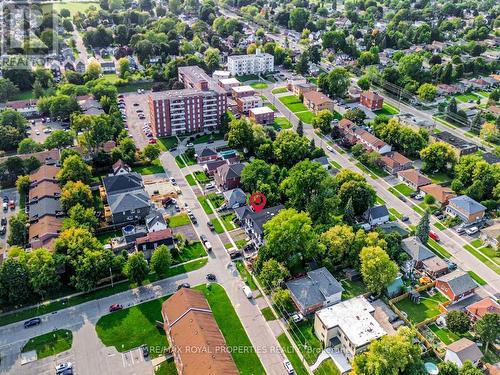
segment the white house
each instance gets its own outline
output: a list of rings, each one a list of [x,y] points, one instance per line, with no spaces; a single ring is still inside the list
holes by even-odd
[[[167,224],[161,212],[155,210],[150,213],[145,219],[146,226],[149,233],[154,232],[156,232],[164,230],[168,228]]]
[[[459,340],[454,342],[448,346],[446,352],[444,360],[452,362],[456,364],[460,369],[466,361],[470,361],[476,366],[483,355],[476,343],[466,338],[462,338]]]
[[[386,206],[384,205],[380,205],[378,206],[370,207],[369,209],[364,212],[363,216],[366,221],[372,226],[378,225],[389,221],[389,212]]]
[[[254,55],[236,55],[228,57],[227,67],[232,76],[244,75],[249,74],[260,74],[274,71],[274,57],[270,54],[261,52],[259,48]]]

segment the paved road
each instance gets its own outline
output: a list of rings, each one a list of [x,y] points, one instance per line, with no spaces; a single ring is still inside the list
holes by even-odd
[[[491,295],[498,296],[500,289],[500,276],[484,264],[463,248],[468,242],[451,230],[449,229],[444,231],[439,231],[441,243],[446,250],[453,255],[453,260],[459,266],[466,271],[472,270],[486,281],[488,284],[478,292],[485,295]],[[328,151],[326,142],[316,134],[311,126],[304,124],[304,135],[311,139],[315,140],[316,145],[322,147],[330,159],[334,160],[344,168],[350,169],[364,175],[368,183],[376,189],[378,195],[387,203],[388,207],[392,207],[402,214],[409,217],[412,224],[416,225],[419,221],[420,217],[408,204],[400,200],[387,190],[391,186],[388,182],[381,178],[375,179],[366,174],[344,155],[334,152]],[[290,120],[295,128],[298,123],[298,118],[272,94],[273,85],[262,91],[277,108],[277,109]],[[433,217],[431,217],[431,222],[436,224],[437,220]]]

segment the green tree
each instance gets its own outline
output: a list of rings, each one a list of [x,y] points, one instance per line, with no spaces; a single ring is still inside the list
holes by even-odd
[[[351,226],[343,224],[339,224],[333,226],[321,235],[321,240],[326,248],[324,259],[323,261],[328,268],[334,269],[340,265],[343,266],[354,266],[358,264],[359,260],[359,254],[365,243],[366,236],[363,230],[361,229],[355,232]]]
[[[20,211],[17,215],[11,216],[9,220],[9,233],[7,242],[11,246],[15,245],[24,246],[27,242],[27,216],[24,211]]]
[[[482,375],[485,373],[484,372],[475,366],[471,361],[467,360],[468,361],[465,361],[461,369],[460,370],[460,375]]]
[[[22,304],[28,301],[32,295],[32,291],[30,281],[30,275],[28,267],[25,262],[22,261],[18,258],[7,257],[0,266],[0,295],[5,301],[11,305],[17,305]]]
[[[435,85],[428,83],[423,83],[419,88],[417,92],[419,99],[426,102],[432,102],[435,98],[437,94],[437,89]]]
[[[276,159],[281,166],[290,167],[309,156],[309,143],[308,139],[299,135],[291,130],[283,130],[278,135],[273,143],[274,150]]]
[[[264,287],[268,292],[280,286],[290,275],[288,269],[282,264],[271,258],[263,263],[262,267],[259,273],[259,279],[262,283]]]
[[[353,108],[351,109],[350,109],[345,112],[343,117],[359,125],[363,124],[366,118],[366,113],[365,115],[364,111],[359,108]]]
[[[370,246],[362,248],[360,255],[361,272],[363,279],[369,290],[379,295],[389,284],[393,282],[397,275],[398,271],[398,266],[391,260],[386,252],[381,248],[377,246]]]
[[[360,89],[365,91],[369,90],[371,84],[368,76],[365,75],[361,77],[360,78],[357,82],[357,84],[360,88]]]
[[[406,76],[414,80],[418,81],[421,77],[422,65],[423,61],[422,57],[415,53],[413,54],[404,55],[399,61],[398,64],[398,69],[402,76]]]
[[[488,350],[489,344],[497,340],[500,334],[500,314],[494,314],[493,313],[484,315],[481,319],[477,321],[474,327],[475,332],[480,338],[482,342],[486,344],[485,349],[486,353]]]
[[[61,200],[61,205],[64,211],[68,212],[70,208],[75,206],[78,203],[82,205],[83,207],[88,208],[92,206],[93,200],[92,192],[89,186],[80,181],[69,181],[62,187]]]
[[[343,218],[345,222],[351,225],[355,224],[355,216],[352,198],[350,196],[345,207],[344,214]]]
[[[76,155],[71,155],[64,160],[63,165],[57,176],[57,180],[63,184],[65,184],[69,181],[80,181],[84,183],[90,183],[92,178],[91,169],[83,160],[80,156]]]
[[[151,269],[158,275],[164,275],[169,269],[172,263],[172,256],[169,249],[166,245],[160,245],[155,249],[151,258]]]
[[[14,83],[10,80],[6,78],[0,78],[0,103],[3,103],[7,101],[12,98],[19,93],[19,91],[18,87],[14,85]]]
[[[139,285],[144,281],[149,273],[149,268],[148,264],[144,258],[144,254],[141,252],[136,252],[128,258],[127,262],[125,266],[125,273],[130,280]]]
[[[325,73],[319,75],[318,81],[318,85],[328,96],[341,98],[346,94],[350,81],[349,73],[343,68],[335,68],[327,74]]]
[[[17,150],[18,154],[29,154],[38,152],[43,151],[44,147],[42,145],[30,138],[26,138],[19,142]]]
[[[108,276],[113,266],[114,256],[111,250],[93,250],[85,249],[84,252],[73,261],[75,272],[73,276],[71,276],[71,284],[78,290],[85,292],[95,289],[99,281]]]
[[[355,215],[358,216],[365,212],[367,209],[375,203],[376,195],[375,190],[369,185],[363,181],[349,181],[342,184],[339,189],[338,193],[338,197],[341,202],[347,202],[351,199],[353,206]]]
[[[25,253],[24,260],[27,266],[29,274],[31,287],[35,293],[39,295],[43,298],[47,292],[57,289],[59,287],[60,281],[59,275],[57,271],[57,265],[52,253],[43,248],[39,248],[33,250],[28,253]]]
[[[332,129],[332,122],[334,119],[334,115],[328,110],[321,110],[314,116],[312,124],[313,128],[318,129],[324,134],[330,134],[330,133]]]
[[[289,28],[290,28],[301,33],[307,23],[309,18],[309,13],[306,9],[299,7],[295,7],[290,13],[290,15],[288,23]]]
[[[459,370],[458,366],[454,363],[449,361],[443,361],[438,364],[439,374],[446,375],[459,375]]]
[[[119,74],[121,78],[126,78],[127,74],[131,73],[130,72],[130,61],[127,57],[123,57],[118,60],[118,66]]]
[[[158,145],[156,144],[148,144],[143,150],[143,157],[150,161],[156,160],[159,156],[161,152],[161,151]]]
[[[464,311],[458,310],[454,310],[449,312],[446,316],[446,325],[452,332],[460,334],[464,334],[469,331],[471,324],[470,318],[468,316]]]
[[[97,228],[99,224],[99,220],[96,216],[93,208],[85,208],[81,203],[77,203],[68,209],[68,216],[64,219],[63,226],[64,229],[77,228],[84,228],[91,232],[92,232]]]
[[[290,291],[287,289],[283,289],[279,288],[272,293],[272,299],[273,303],[277,306],[278,311],[283,314],[284,313],[290,313],[294,311],[295,310],[292,298],[291,299]]]
[[[268,183],[273,182],[271,166],[264,161],[259,159],[256,159],[251,163],[245,166],[241,174],[241,181],[243,188],[244,186],[245,191],[254,192],[258,191],[258,186],[260,182]]]
[[[430,217],[429,212],[430,211],[426,210],[420,220],[416,228],[416,235],[420,240],[423,244],[427,244],[428,240],[428,235],[430,228]]]
[[[204,53],[204,60],[207,67],[207,70],[211,73],[220,68],[220,52],[217,48],[213,48],[209,47]]]
[[[298,59],[295,66],[295,70],[298,74],[305,75],[308,73],[309,69],[309,58],[307,52],[303,52]]]
[[[254,147],[254,143],[253,132],[251,124],[244,119],[239,120],[232,120],[229,126],[228,139],[228,146],[243,150],[246,148],[247,152],[252,152]]]
[[[304,135],[304,131],[303,124],[302,120],[299,120],[296,131],[298,135],[302,136]]]
[[[61,130],[54,130],[46,139],[44,143],[45,148],[49,150],[57,148],[60,149],[68,147],[73,146],[74,142],[74,136],[73,132],[69,131]]]
[[[30,176],[28,175],[23,175],[18,177],[16,181],[16,188],[18,192],[21,196],[28,194],[30,185]]]
[[[423,170],[428,171],[446,171],[449,164],[453,167],[456,164],[457,160],[456,154],[451,146],[444,142],[436,142],[431,144],[422,150],[421,150],[420,154],[423,164]]]

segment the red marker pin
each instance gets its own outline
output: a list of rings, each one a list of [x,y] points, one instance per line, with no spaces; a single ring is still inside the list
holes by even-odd
[[[253,209],[256,213],[258,213],[265,207],[266,203],[266,198],[262,193],[258,192],[252,194],[249,201]]]

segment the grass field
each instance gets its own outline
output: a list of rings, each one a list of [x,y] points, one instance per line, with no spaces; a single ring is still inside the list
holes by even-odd
[[[92,6],[93,6],[97,8],[97,10],[101,9],[99,2],[95,1],[79,1],[81,2],[75,1],[77,2],[57,2],[53,4],[53,9],[59,12],[60,12],[61,9],[67,9],[71,12],[71,17],[75,15],[76,12],[84,12]]]
[[[166,361],[161,363],[155,371],[155,375],[178,375],[174,360],[170,359]]]
[[[155,159],[150,165],[138,166],[133,166],[132,169],[133,171],[138,173],[142,175],[149,175],[154,174],[165,173],[164,169],[161,164],[159,159]]]
[[[215,208],[219,208],[220,207],[224,204],[225,200],[224,196],[221,194],[211,193],[207,195],[207,197]]]
[[[314,115],[313,113],[309,111],[304,111],[306,112],[301,112],[295,113],[298,118],[304,123],[307,124],[311,124],[313,121]]]
[[[16,95],[9,99],[9,100],[13,101],[18,100],[23,100],[32,99],[34,98],[33,91],[31,90],[26,90],[20,92]]]
[[[255,82],[257,83],[252,83],[250,86],[255,89],[257,90],[261,89],[265,89],[269,86],[265,83],[261,82]]]
[[[208,203],[207,198],[204,196],[199,196],[197,199],[207,215],[211,214],[214,212]]]
[[[138,89],[151,90],[152,86],[153,86],[153,82],[133,82],[123,85],[117,86],[118,93],[122,93],[133,92],[137,90]]]
[[[452,256],[449,252],[444,249],[445,248],[431,238],[430,237],[427,244],[433,251],[438,253],[438,256],[440,253],[440,257],[442,257],[451,258]]]
[[[169,346],[163,327],[156,325],[156,321],[162,322],[161,305],[168,297],[163,297],[151,301],[105,315],[99,319],[96,325],[96,331],[98,336],[105,346],[112,346],[116,348],[118,352],[124,352],[144,344],[149,347],[168,348]],[[156,351],[150,353],[151,357],[156,357],[162,354],[162,350]]]
[[[430,330],[446,345],[448,345],[458,340],[460,336],[458,336],[446,328],[441,328],[436,325],[437,324],[432,324],[428,326]]]
[[[278,87],[280,88],[276,88],[272,90],[272,93],[275,94],[285,93],[289,91],[288,90],[286,87]]]
[[[471,100],[474,102],[476,102],[478,98],[480,98],[479,96],[473,93],[465,93],[467,94],[463,94],[455,96],[456,100],[463,103],[468,102]]]
[[[187,174],[189,175],[184,176],[189,185],[192,186],[196,185],[196,183],[195,179],[192,174]]]
[[[344,288],[344,292],[342,294],[342,300],[347,300],[365,293],[368,291],[366,285],[360,280],[355,281],[351,281],[347,279],[341,279],[340,281],[343,288]]]
[[[171,148],[177,146],[178,143],[177,138],[178,137],[172,136],[170,137],[168,137],[158,138],[158,143],[162,151],[166,151]]]
[[[300,375],[307,375],[309,374],[303,364],[300,358],[297,354],[295,350],[285,333],[282,333],[277,339],[281,346],[287,357],[291,363],[295,371],[295,374]]]
[[[250,75],[241,75],[236,77],[240,82],[253,81],[259,80],[259,78],[258,76],[253,74],[248,74]]]
[[[110,243],[111,239],[117,237],[119,237],[123,235],[121,230],[114,230],[116,231],[107,232],[100,234],[96,235],[96,238],[104,245]]]
[[[340,170],[341,168],[342,170],[342,166],[337,162],[333,160],[330,160],[330,164],[335,168]]]
[[[222,222],[227,231],[228,231],[232,230],[236,228],[236,226],[233,222],[233,220],[235,217],[235,212],[231,213],[221,216]]]
[[[292,125],[287,118],[283,117],[276,117],[272,126],[275,130],[284,129],[288,129],[292,128]]]
[[[204,172],[200,171],[196,171],[195,173],[194,171],[194,176],[199,183],[201,184],[205,184],[209,182],[210,181],[209,179]]]
[[[266,320],[266,321],[270,321],[278,319],[272,311],[270,307],[266,307],[261,310],[261,312],[262,314]]]
[[[314,333],[314,328],[313,326],[314,320],[310,319],[297,324],[298,325],[292,325],[289,331],[296,344],[304,357],[309,364],[314,364],[319,354],[322,350],[322,346],[321,342]]]
[[[197,138],[195,136],[195,141],[194,139],[193,144],[200,144],[205,143],[210,140],[220,140],[224,139],[224,134],[214,133],[212,134],[205,134]]]
[[[470,243],[473,247],[478,248],[480,248],[483,244],[482,240],[480,239],[476,239]]]
[[[207,256],[204,246],[198,240],[184,247],[184,249],[177,255],[173,256],[173,264],[183,263],[191,260],[196,259]]]
[[[425,320],[431,318],[440,314],[438,307],[439,304],[448,301],[445,297],[439,293],[437,293],[431,297],[425,292],[421,294],[421,302],[418,304],[414,303],[408,298],[403,299],[395,304],[398,309],[407,313],[409,319],[412,323],[416,324]]]
[[[218,218],[214,218],[209,221],[213,224],[215,232],[218,234],[224,233],[225,230],[220,221]]]
[[[238,368],[241,375],[265,375],[265,371],[256,353],[253,349],[252,345],[223,287],[218,284],[212,284],[210,286],[202,285],[195,288],[204,292],[211,309],[214,317],[224,337],[228,347],[246,349],[245,351],[232,350],[231,354]]]
[[[169,218],[168,219],[168,224],[170,228],[173,228],[185,225],[192,223],[191,222],[187,214],[183,213],[181,213],[176,215]]]
[[[279,97],[279,100],[292,112],[301,112],[306,111],[308,110],[306,106],[301,102],[297,96],[293,95],[291,95],[287,96]]]
[[[382,109],[377,111],[373,111],[378,115],[380,115],[391,116],[399,113],[399,110],[393,106],[387,103],[384,103]]]
[[[403,183],[401,183],[394,186],[394,188],[400,193],[408,197],[410,194],[415,192],[415,190]]]
[[[498,264],[491,260],[486,257],[481,251],[476,249],[470,245],[465,245],[464,248],[482,262],[493,270],[498,274],[500,274],[500,266],[498,266]]]
[[[484,280],[473,271],[467,271],[468,273],[475,282],[482,286],[486,285],[488,283]]]
[[[30,339],[24,346],[21,351],[26,352],[34,350],[37,352],[37,360],[44,358],[63,352],[70,349],[72,345],[73,336],[71,331],[67,330],[56,330]]]
[[[340,375],[340,372],[333,361],[329,358],[325,360],[321,363],[321,364],[314,372],[315,375],[321,375],[325,374],[332,375]]]
[[[397,210],[393,208],[389,208],[390,216],[395,218],[396,219],[400,219],[404,216],[402,214],[397,211]]]
[[[178,167],[182,169],[182,168],[186,167],[186,165],[180,155],[178,155],[175,157],[175,161],[178,166]]]
[[[242,261],[235,261],[236,268],[237,268],[240,275],[245,282],[250,288],[252,290],[257,290],[257,286],[254,281],[251,275],[247,269]]]
[[[370,177],[374,179],[378,179],[378,176],[370,170],[360,162],[356,162],[355,165],[365,173],[369,175],[370,175]]]

